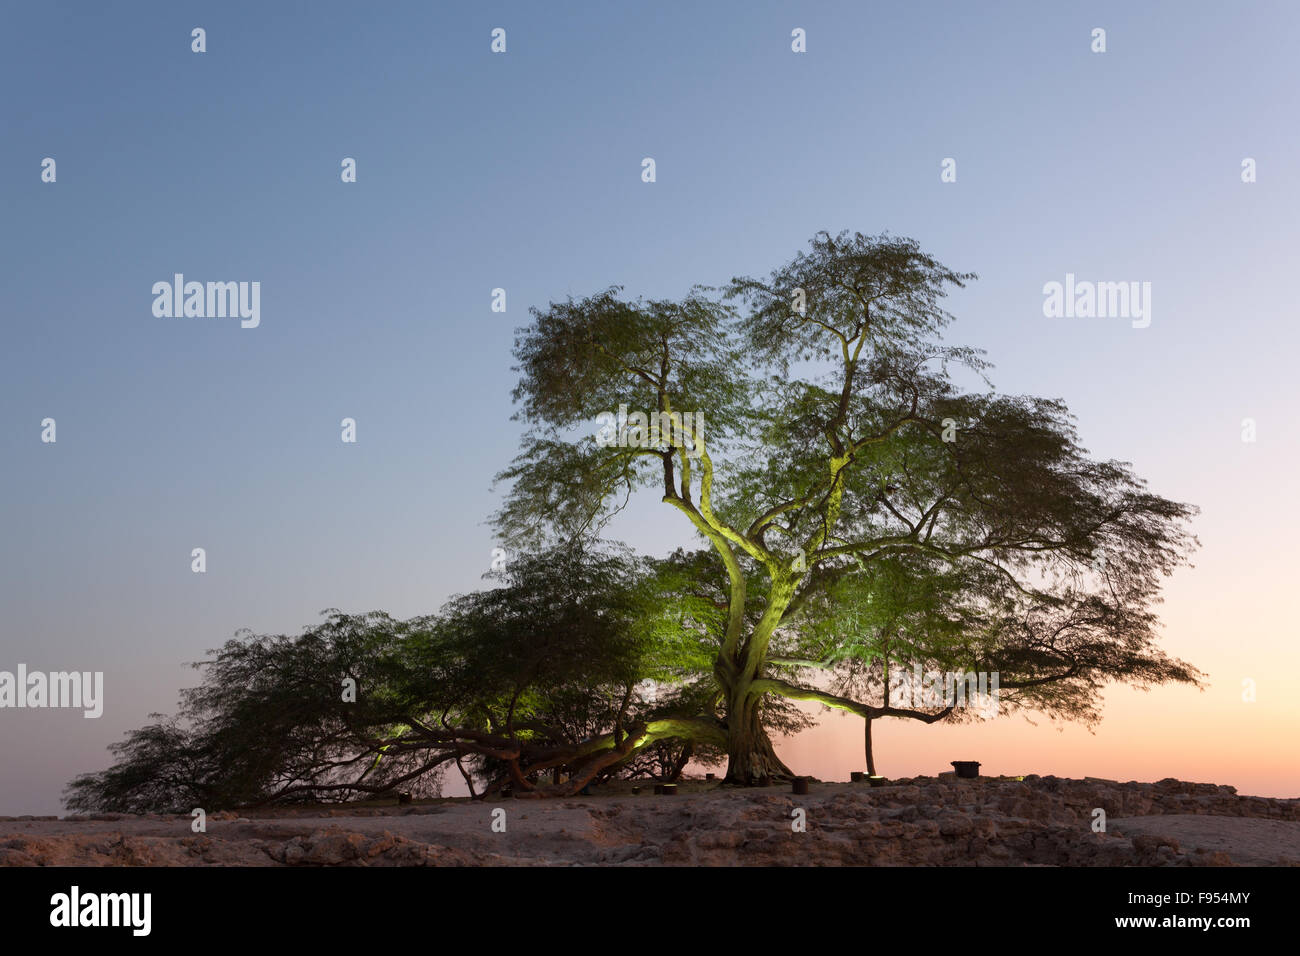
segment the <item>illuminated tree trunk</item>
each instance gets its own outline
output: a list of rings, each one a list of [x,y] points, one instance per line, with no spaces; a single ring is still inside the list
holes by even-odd
[[[763,777],[792,778],[793,774],[779,758],[761,721],[761,704],[763,694],[754,690],[754,678],[761,673],[769,642],[794,594],[796,578],[783,569],[772,570],[772,582],[764,613],[740,651],[730,660],[720,660],[715,669],[727,696],[728,762],[726,781],[735,784],[752,785]],[[739,598],[743,603],[743,592]]]
[[[747,786],[754,785],[764,776],[789,778],[794,775],[776,754],[769,737],[761,722],[759,712],[760,695],[749,694],[747,685],[745,690],[732,695],[727,720],[728,742],[728,766],[725,782]]]

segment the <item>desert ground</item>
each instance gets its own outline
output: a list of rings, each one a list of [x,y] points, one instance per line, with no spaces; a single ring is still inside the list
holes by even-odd
[[[0,817],[0,866],[148,866],[748,865],[1165,866],[1300,865],[1300,800],[1239,796],[1232,787],[1167,779],[1153,783],[1029,776],[965,780],[948,775],[892,780],[883,785],[812,782],[808,795],[794,795],[789,784],[738,790],[699,780],[683,781],[676,795],[631,794],[626,784],[577,798],[441,799],[399,805],[395,799],[345,806],[208,813],[205,833],[193,833],[191,816],[99,814],[62,817]],[[1095,832],[1099,807],[1105,814],[1105,832]]]

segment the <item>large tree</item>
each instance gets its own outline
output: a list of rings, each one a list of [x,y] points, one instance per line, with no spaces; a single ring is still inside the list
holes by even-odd
[[[430,790],[452,766],[474,787],[542,789],[545,774],[569,774],[564,794],[614,774],[679,774],[687,759],[725,754],[732,783],[788,774],[769,737],[809,725],[799,702],[818,701],[865,717],[869,767],[871,722],[883,716],[933,721],[969,716],[951,706],[889,699],[890,675],[903,668],[999,672],[1002,704],[1091,721],[1104,683],[1197,682],[1199,672],[1156,647],[1158,587],[1195,546],[1185,527],[1194,509],[1150,493],[1126,463],[1089,458],[1061,401],[960,389],[958,371],[981,383],[986,366],[978,351],[942,345],[944,293],[972,277],[947,270],[908,239],[824,234],[767,280],[735,279],[721,296],[697,286],[684,300],[622,300],[617,289],[539,309],[517,339],[519,416],[532,426],[519,459],[499,476],[512,484],[496,520],[503,538],[521,549],[496,588],[454,598],[439,614],[407,620],[335,612],[299,636],[245,634],[204,663],[204,684],[184,693],[179,718],[142,727],[117,748],[118,765],[72,782],[68,805],[81,809],[152,810],[357,797],[402,788]],[[699,537],[663,560],[638,559],[596,546],[606,522],[636,493],[651,489]],[[339,694],[354,681],[355,700]]]
[[[820,233],[809,248],[765,279],[734,279],[721,298],[698,286],[681,300],[625,300],[619,287],[538,310],[516,338],[518,415],[530,428],[518,459],[498,477],[511,485],[495,523],[504,540],[523,543],[597,535],[633,493],[650,489],[709,545],[725,575],[712,671],[714,715],[725,727],[730,782],[789,772],[775,753],[764,720],[774,700],[818,700],[871,716],[934,716],[866,703],[804,676],[812,663],[885,660],[853,625],[870,595],[885,596],[898,578],[929,584],[931,597],[912,613],[910,640],[934,659],[1013,665],[1023,688],[1057,685],[1058,698],[1077,714],[1104,681],[1195,681],[1195,671],[1156,649],[1152,606],[1161,582],[1195,545],[1185,526],[1195,509],[1150,493],[1125,462],[1093,460],[1078,443],[1072,420],[1061,401],[959,388],[956,372],[981,382],[987,366],[979,351],[942,344],[941,333],[953,318],[940,305],[948,290],[975,277],[944,267],[908,238]],[[807,615],[814,607],[830,627],[810,627]],[[808,641],[822,641],[816,662],[806,656]]]

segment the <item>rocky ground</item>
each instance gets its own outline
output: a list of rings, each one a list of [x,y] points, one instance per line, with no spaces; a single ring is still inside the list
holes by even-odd
[[[189,816],[99,814],[60,818],[0,817],[0,865],[179,866],[383,865],[388,866],[507,865],[988,865],[1152,866],[1300,865],[1300,800],[1237,796],[1235,788],[1167,779],[1152,783],[1046,777],[959,779],[948,776],[890,781],[887,786],[812,782],[809,795],[795,796],[788,786],[737,790],[699,781],[686,782],[673,797],[622,792],[567,799],[440,800],[412,805],[211,813],[204,833],[193,833]],[[1093,832],[1096,808],[1105,811],[1105,833]]]

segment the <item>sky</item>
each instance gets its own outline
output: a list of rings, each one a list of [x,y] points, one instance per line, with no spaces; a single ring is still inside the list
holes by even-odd
[[[97,720],[71,709],[0,709],[0,813],[58,813],[68,779],[109,765],[108,747],[199,679],[189,665],[242,629],[294,634],[329,608],[416,616],[484,583],[495,543],[485,521],[502,500],[491,479],[516,453],[511,345],[530,308],[622,284],[628,295],[666,297],[785,264],[820,230],[909,235],[946,265],[981,277],[949,297],[949,342],[987,349],[999,391],[1064,398],[1092,455],[1129,461],[1156,493],[1199,506],[1200,552],[1165,587],[1163,648],[1208,673],[1207,688],[1109,689],[1098,728],[1013,719],[954,728],[879,721],[874,734],[880,772],[893,776],[946,771],[950,760],[980,759],[983,772],[1212,781],[1264,796],[1300,796],[1300,631],[1294,615],[1297,307],[1300,138],[1294,107],[1300,8],[1292,4],[659,3],[653,4],[9,3],[0,12],[0,569],[0,669],[103,671],[105,708]],[[179,272],[189,280],[260,282],[260,321],[155,316],[153,286]],[[1078,280],[1150,282],[1150,320],[1044,316],[1044,284]],[[817,729],[777,745],[792,770],[834,780],[863,767],[860,720],[827,713]],[[693,542],[685,520],[654,502],[632,509],[613,531],[641,551],[658,554]],[[342,419],[356,420],[356,442],[341,441]],[[491,52],[493,29],[506,30],[506,52]],[[192,51],[193,28],[206,30],[206,52]],[[356,182],[342,182],[343,159],[356,160]],[[495,288],[506,289],[506,312],[491,310]],[[206,551],[205,573],[192,571],[193,548]]]

